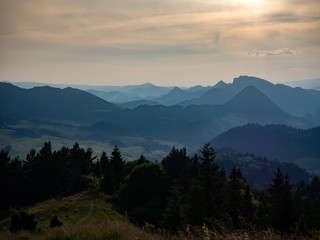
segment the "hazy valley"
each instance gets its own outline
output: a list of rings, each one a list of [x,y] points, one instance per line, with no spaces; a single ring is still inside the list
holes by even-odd
[[[46,240],[53,236],[65,236],[66,232],[81,239],[80,233],[100,240],[100,234],[111,235],[116,233],[115,239],[130,239],[128,232],[147,239],[154,235],[160,239],[167,236],[154,231],[166,230],[180,239],[190,238],[181,231],[191,222],[194,226],[192,239],[202,239],[208,228],[199,226],[206,222],[212,229],[211,235],[220,236],[222,231],[233,240],[233,230],[242,237],[263,238],[265,226],[275,227],[269,231],[269,239],[280,239],[283,234],[319,236],[317,231],[318,213],[308,214],[311,208],[317,208],[317,195],[311,195],[319,188],[320,156],[320,91],[272,83],[255,77],[241,76],[228,85],[222,81],[211,87],[196,86],[191,88],[161,87],[150,84],[119,87],[109,87],[77,86],[61,88],[57,86],[39,86],[35,83],[22,84],[0,83],[0,159],[4,166],[1,181],[5,195],[0,213],[4,217],[8,215],[9,206],[28,206],[40,201],[45,201],[28,212],[20,209],[12,213],[12,219],[4,218],[0,222],[0,226],[13,232],[31,227],[14,223],[14,217],[23,219],[24,215],[40,220],[37,234]],[[67,225],[56,232],[47,228],[52,214],[56,214]],[[277,210],[273,198],[286,204],[286,214]],[[92,232],[85,228],[77,231],[78,225],[83,223],[87,226],[98,223]],[[271,191],[290,192],[279,200]],[[209,194],[216,197],[210,197],[210,204],[204,201]],[[207,187],[204,175],[212,180]],[[53,198],[69,197],[59,200],[47,200]],[[110,226],[103,229],[101,223]],[[133,227],[132,223],[144,228]],[[218,222],[207,221],[206,216],[210,219]],[[280,224],[274,221],[282,218]],[[240,228],[246,231],[237,233]]]

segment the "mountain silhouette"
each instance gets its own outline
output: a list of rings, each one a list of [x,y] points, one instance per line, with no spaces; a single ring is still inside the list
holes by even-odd
[[[320,91],[314,90],[308,90],[300,88],[294,88],[281,84],[274,84],[263,79],[255,77],[245,76],[241,76],[234,79],[232,84],[227,84],[221,81],[215,86],[210,90],[198,98],[187,101],[189,102],[183,101],[182,105],[197,104],[197,105],[204,104],[220,104],[227,101],[247,87],[252,86],[256,87],[260,91],[276,104],[283,110],[295,116],[301,117],[307,114],[314,114],[316,110],[320,108]]]
[[[218,148],[228,147],[244,153],[252,153],[259,156],[266,157],[270,159],[276,159],[280,161],[293,162],[304,168],[314,171],[320,171],[320,127],[317,127],[305,130],[290,127],[283,125],[268,125],[264,126],[256,124],[249,124],[244,126],[233,128],[214,138],[211,142],[212,145]]]
[[[98,116],[102,117],[107,113],[118,109],[115,105],[107,102],[87,92],[71,88],[62,89],[50,87],[37,87],[30,89],[22,89],[8,83],[0,83],[0,109],[2,114],[9,114],[24,119],[35,119],[66,120],[70,120],[80,122],[93,119]]]
[[[182,90],[181,88],[175,87],[176,88],[172,89],[169,93],[162,96],[158,98],[154,98],[151,100],[153,100],[167,106],[170,106],[178,104],[184,101],[190,100],[191,99],[200,97],[203,93],[207,91],[207,89],[202,87],[198,88],[194,88],[189,90]]]
[[[159,105],[159,103],[154,101],[148,100],[137,100],[135,101],[131,101],[122,103],[117,106],[121,106],[122,108],[126,108],[133,109],[141,105]]]
[[[249,86],[244,89],[239,93],[227,102],[221,105],[221,110],[222,112],[231,114],[238,117],[239,119],[244,118],[248,122],[254,123],[255,122],[263,124],[277,123],[290,125],[291,126],[302,127],[306,127],[305,123],[301,122],[301,120],[285,112],[281,109],[265,95],[254,86]]]
[[[202,95],[200,98],[196,98],[186,101],[179,103],[179,105],[181,105],[185,106],[194,104],[197,105],[205,105],[203,104],[217,105],[222,104],[226,102],[232,98],[235,94],[232,92],[226,89],[213,87]]]
[[[265,80],[256,77],[240,76],[239,78],[235,78],[232,85],[228,85],[227,88],[232,90],[237,91],[251,85],[254,86],[266,95],[282,109],[291,114],[297,116],[302,116],[308,113],[313,113],[316,109],[320,107],[320,91],[301,89],[303,88],[294,88],[281,84],[273,84]]]
[[[82,128],[93,138],[97,132],[100,136],[112,134],[124,136],[128,135],[170,141],[175,141],[190,146],[195,146],[222,133],[234,127],[250,123],[269,124],[284,124],[295,127],[306,128],[315,125],[302,118],[295,117],[283,111],[265,95],[255,87],[251,86],[244,89],[224,104],[220,105],[191,105],[185,106],[141,105],[132,109],[121,109],[110,103],[87,92],[71,88],[61,89],[49,87],[38,87],[31,89],[22,89],[9,84],[0,83],[0,90],[1,97],[0,110],[3,115],[16,117],[20,119],[30,120],[37,119],[76,123],[76,125],[84,125],[88,128]],[[177,93],[186,94],[185,90],[177,88],[172,90],[172,94]],[[88,133],[91,129],[95,132]]]

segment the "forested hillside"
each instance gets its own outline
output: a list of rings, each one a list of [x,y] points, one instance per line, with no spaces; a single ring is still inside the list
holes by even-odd
[[[127,216],[131,222],[138,225],[161,229],[171,234],[188,227],[190,234],[198,227],[204,226],[213,230],[215,234],[226,234],[234,231],[250,229],[252,233],[270,228],[276,229],[281,234],[286,236],[293,235],[297,237],[302,235],[318,237],[320,214],[319,192],[320,182],[319,177],[315,177],[309,182],[302,182],[297,185],[293,186],[289,176],[279,168],[273,173],[273,177],[265,191],[259,191],[251,187],[247,182],[240,169],[234,166],[228,174],[217,163],[215,150],[207,143],[199,152],[192,157],[188,156],[185,148],[179,149],[173,147],[170,153],[159,163],[150,162],[142,155],[135,161],[125,162],[119,149],[116,145],[110,155],[103,152],[100,157],[96,157],[92,149],[83,149],[77,143],[71,148],[63,147],[59,150],[53,151],[50,142],[46,142],[38,152],[32,148],[23,161],[18,158],[11,159],[6,152],[2,151],[0,155],[1,169],[0,187],[3,194],[1,200],[1,216],[7,216],[9,207],[16,207],[27,206],[36,202],[54,197],[60,197],[80,192],[89,187],[108,195],[108,201],[114,205],[119,212]],[[35,230],[37,224],[34,214],[27,218],[32,224],[25,224],[22,210],[13,214],[10,228],[12,232],[21,229]],[[15,219],[20,219],[20,224],[16,225]]]
[[[264,126],[257,124],[250,124],[240,127],[234,128],[218,136],[211,141],[212,144],[218,148],[226,147],[231,148],[244,153],[252,153],[259,156],[268,158],[273,160],[276,159],[282,162],[292,162],[297,164],[302,167],[315,172],[319,172],[320,166],[320,127],[317,127],[305,130],[293,128],[282,125],[268,125]]]

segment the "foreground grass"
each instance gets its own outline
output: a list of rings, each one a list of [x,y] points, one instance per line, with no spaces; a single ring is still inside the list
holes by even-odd
[[[227,228],[224,234],[211,231],[206,228],[192,228],[192,232],[182,231],[174,235],[171,235],[159,229],[149,228],[140,228],[132,224],[124,217],[119,214],[112,208],[112,204],[105,202],[103,198],[96,193],[88,192],[83,192],[75,195],[59,199],[53,199],[37,204],[28,210],[35,213],[38,224],[35,232],[23,231],[15,233],[9,232],[10,218],[0,221],[0,240],[68,240],[163,240],[167,239],[172,240],[182,239],[183,240],[207,240],[211,239],[220,240],[237,240],[239,239],[254,240],[258,239],[267,240],[299,239],[304,240],[309,239],[303,237],[299,238],[287,237],[281,236],[272,231],[241,231],[228,233]],[[50,221],[54,215],[57,215],[59,220],[63,223],[63,227],[49,228]]]
[[[166,240],[208,240],[212,239],[217,240],[255,240],[259,239],[264,240],[280,240],[290,239],[308,240],[312,238],[304,237],[289,237],[281,236],[273,232],[237,232],[224,234],[220,234],[210,231],[207,233],[200,228],[196,230],[190,235],[184,232],[181,232],[175,235],[170,235],[163,232],[155,231],[157,232],[148,232],[129,223],[117,220],[110,220],[103,223],[97,224],[88,223],[83,225],[83,223],[66,225],[61,227],[50,229],[44,233],[32,233],[23,231],[16,233],[4,232],[0,233],[0,239],[7,240],[26,240],[30,239],[39,240]]]

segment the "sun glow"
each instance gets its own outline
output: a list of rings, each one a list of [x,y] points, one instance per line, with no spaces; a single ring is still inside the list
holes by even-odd
[[[251,7],[255,8],[259,7],[259,8],[264,6],[261,6],[267,2],[264,0],[230,0],[231,4],[235,5],[248,7],[251,8]]]

